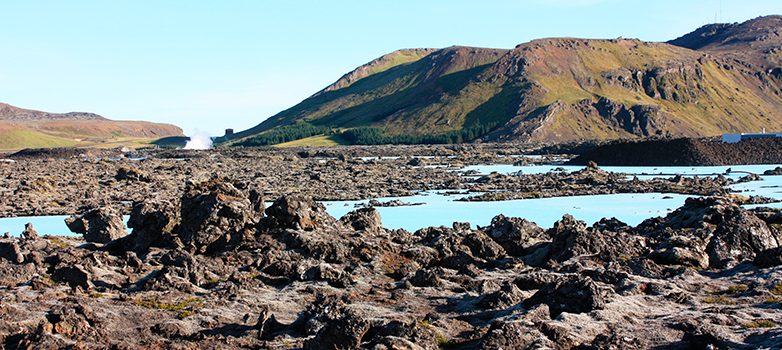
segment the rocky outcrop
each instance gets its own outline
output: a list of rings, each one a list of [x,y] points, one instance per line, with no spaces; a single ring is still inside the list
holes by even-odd
[[[709,254],[710,266],[717,268],[732,267],[739,263],[752,260],[760,253],[766,250],[779,247],[781,237],[772,233],[766,224],[751,213],[741,208],[734,208],[717,226],[710,241],[706,248],[707,253]]]
[[[541,243],[549,239],[544,230],[535,224],[524,219],[516,218],[509,218],[502,215],[500,215],[492,219],[491,225],[482,229],[493,239],[504,248],[506,252],[510,255],[518,256],[530,254],[532,249]]]
[[[327,214],[324,206],[310,198],[299,196],[282,196],[271,205],[265,212],[267,216],[261,224],[261,227],[279,229],[298,229],[308,231],[334,223],[334,219]]]
[[[340,218],[340,222],[351,227],[356,230],[372,233],[383,231],[382,220],[379,212],[374,208],[363,208],[351,212]]]
[[[311,350],[343,350],[360,348],[364,336],[370,328],[370,323],[358,315],[351,311],[346,311],[343,316],[328,323],[320,330],[314,338],[305,343],[304,349]]]
[[[776,168],[768,170],[764,172],[764,175],[769,176],[782,176],[782,167],[776,167]]]
[[[246,195],[230,184],[220,179],[213,179],[202,183],[190,184],[181,201],[181,223],[179,229],[179,237],[184,245],[191,247],[200,253],[212,253],[224,249],[228,246],[238,244],[242,239],[247,227],[254,226],[261,214],[253,210],[253,205]]]
[[[128,167],[120,167],[117,171],[116,176],[115,174],[115,179],[119,181],[133,181],[150,182],[151,178],[148,174],[136,168]]]
[[[122,237],[127,234],[123,218],[117,210],[109,207],[101,207],[103,208],[91,209],[79,215],[74,215],[66,219],[66,224],[73,233],[82,234],[87,242],[106,243]]]
[[[135,205],[128,221],[128,227],[132,229],[132,233],[127,237],[124,248],[141,253],[145,252],[151,247],[182,247],[184,244],[178,235],[180,222],[181,211],[179,207],[167,201],[148,200]]]
[[[564,312],[573,313],[583,313],[603,309],[606,303],[604,294],[595,283],[589,277],[572,277],[564,280],[546,285],[528,299],[524,300],[525,307],[531,307],[540,304],[547,304],[553,318]]]
[[[653,255],[660,263],[688,264],[701,267],[724,268],[731,267],[745,261],[752,261],[758,253],[780,246],[780,238],[778,233],[772,231],[766,223],[751,212],[726,197],[710,197],[706,198],[689,198],[683,206],[670,214],[665,218],[649,219],[639,227],[656,241]]]
[[[560,263],[579,256],[590,255],[597,256],[600,261],[616,261],[627,260],[645,253],[645,242],[643,238],[627,233],[629,227],[621,222],[603,219],[605,220],[596,223],[594,227],[587,228],[585,223],[577,220],[570,215],[566,215],[559,221],[554,224],[553,228],[548,231],[548,235],[552,237],[552,241],[549,251],[549,259]]]

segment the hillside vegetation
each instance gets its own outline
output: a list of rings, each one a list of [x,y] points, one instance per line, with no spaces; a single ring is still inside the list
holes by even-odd
[[[270,118],[253,128],[236,134],[228,144],[253,146],[283,130],[305,126],[309,129],[342,130],[341,139],[362,143],[448,143],[480,140],[552,143],[596,139],[619,139],[655,136],[712,136],[727,132],[751,132],[763,129],[782,130],[782,55],[782,17],[770,16],[739,24],[707,26],[668,43],[651,43],[628,39],[596,40],[566,38],[538,40],[522,44],[511,50],[460,47],[402,50],[389,54],[360,67],[301,103]],[[329,135],[325,132],[320,134],[306,133],[279,142]]]

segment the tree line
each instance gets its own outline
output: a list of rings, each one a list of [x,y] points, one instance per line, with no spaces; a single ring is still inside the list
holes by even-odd
[[[355,145],[409,144],[454,144],[473,141],[485,135],[495,127],[497,123],[483,124],[478,124],[459,130],[436,134],[389,134],[379,127],[361,127],[350,129],[341,132],[335,127],[319,126],[304,122],[297,122],[296,124],[281,126],[237,143],[237,146],[253,147],[273,145],[297,140],[318,135],[335,136],[345,143]]]
[[[330,127],[318,126],[304,122],[299,122],[295,124],[278,127],[263,133],[259,134],[236,143],[237,146],[252,147],[273,145],[288,142],[319,135],[333,135],[337,133],[336,130]]]

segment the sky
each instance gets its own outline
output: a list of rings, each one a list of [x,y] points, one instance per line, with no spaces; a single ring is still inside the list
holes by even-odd
[[[246,129],[314,94],[357,66],[400,48],[463,46],[512,48],[518,44],[542,37],[635,38],[650,41],[671,40],[710,22],[739,22],[763,15],[782,14],[782,0],[721,0],[686,0],[395,0],[391,1],[345,0],[93,0],[1,0],[0,11],[0,100],[15,106],[52,112],[86,111],[121,120],[145,120],[177,124],[188,133],[199,131],[221,136],[224,128]]]

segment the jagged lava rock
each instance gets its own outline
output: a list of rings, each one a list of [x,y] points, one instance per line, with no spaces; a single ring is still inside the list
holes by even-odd
[[[128,221],[128,227],[133,230],[131,234],[127,236],[126,249],[142,252],[146,251],[149,247],[177,247],[182,245],[181,240],[177,237],[177,233],[180,222],[180,208],[169,201],[148,200],[137,204],[133,208]]]
[[[295,195],[285,195],[276,200],[265,212],[267,216],[262,222],[262,226],[269,228],[296,229],[311,231],[317,228],[334,223],[336,220],[327,213],[325,208],[322,204],[315,201],[310,197],[299,196]]]
[[[194,184],[189,184],[181,201],[181,224],[179,230],[179,237],[185,245],[192,246],[198,253],[210,253],[225,249],[228,245],[240,243],[246,230],[256,224],[261,214],[253,210],[253,205],[246,195],[232,185],[218,178],[214,178],[205,182]]]
[[[547,304],[550,310],[551,316],[554,317],[564,312],[573,313],[583,313],[603,309],[606,302],[603,294],[593,280],[588,277],[574,276],[554,283],[548,284],[539,290],[531,297],[523,302],[524,306],[528,308],[540,304]]]
[[[111,241],[122,237],[126,235],[125,225],[121,214],[115,209],[108,207],[102,207],[95,209],[89,210],[80,215],[74,215],[66,219],[66,225],[72,232],[84,235],[85,240],[89,242],[100,243],[107,243]]]

